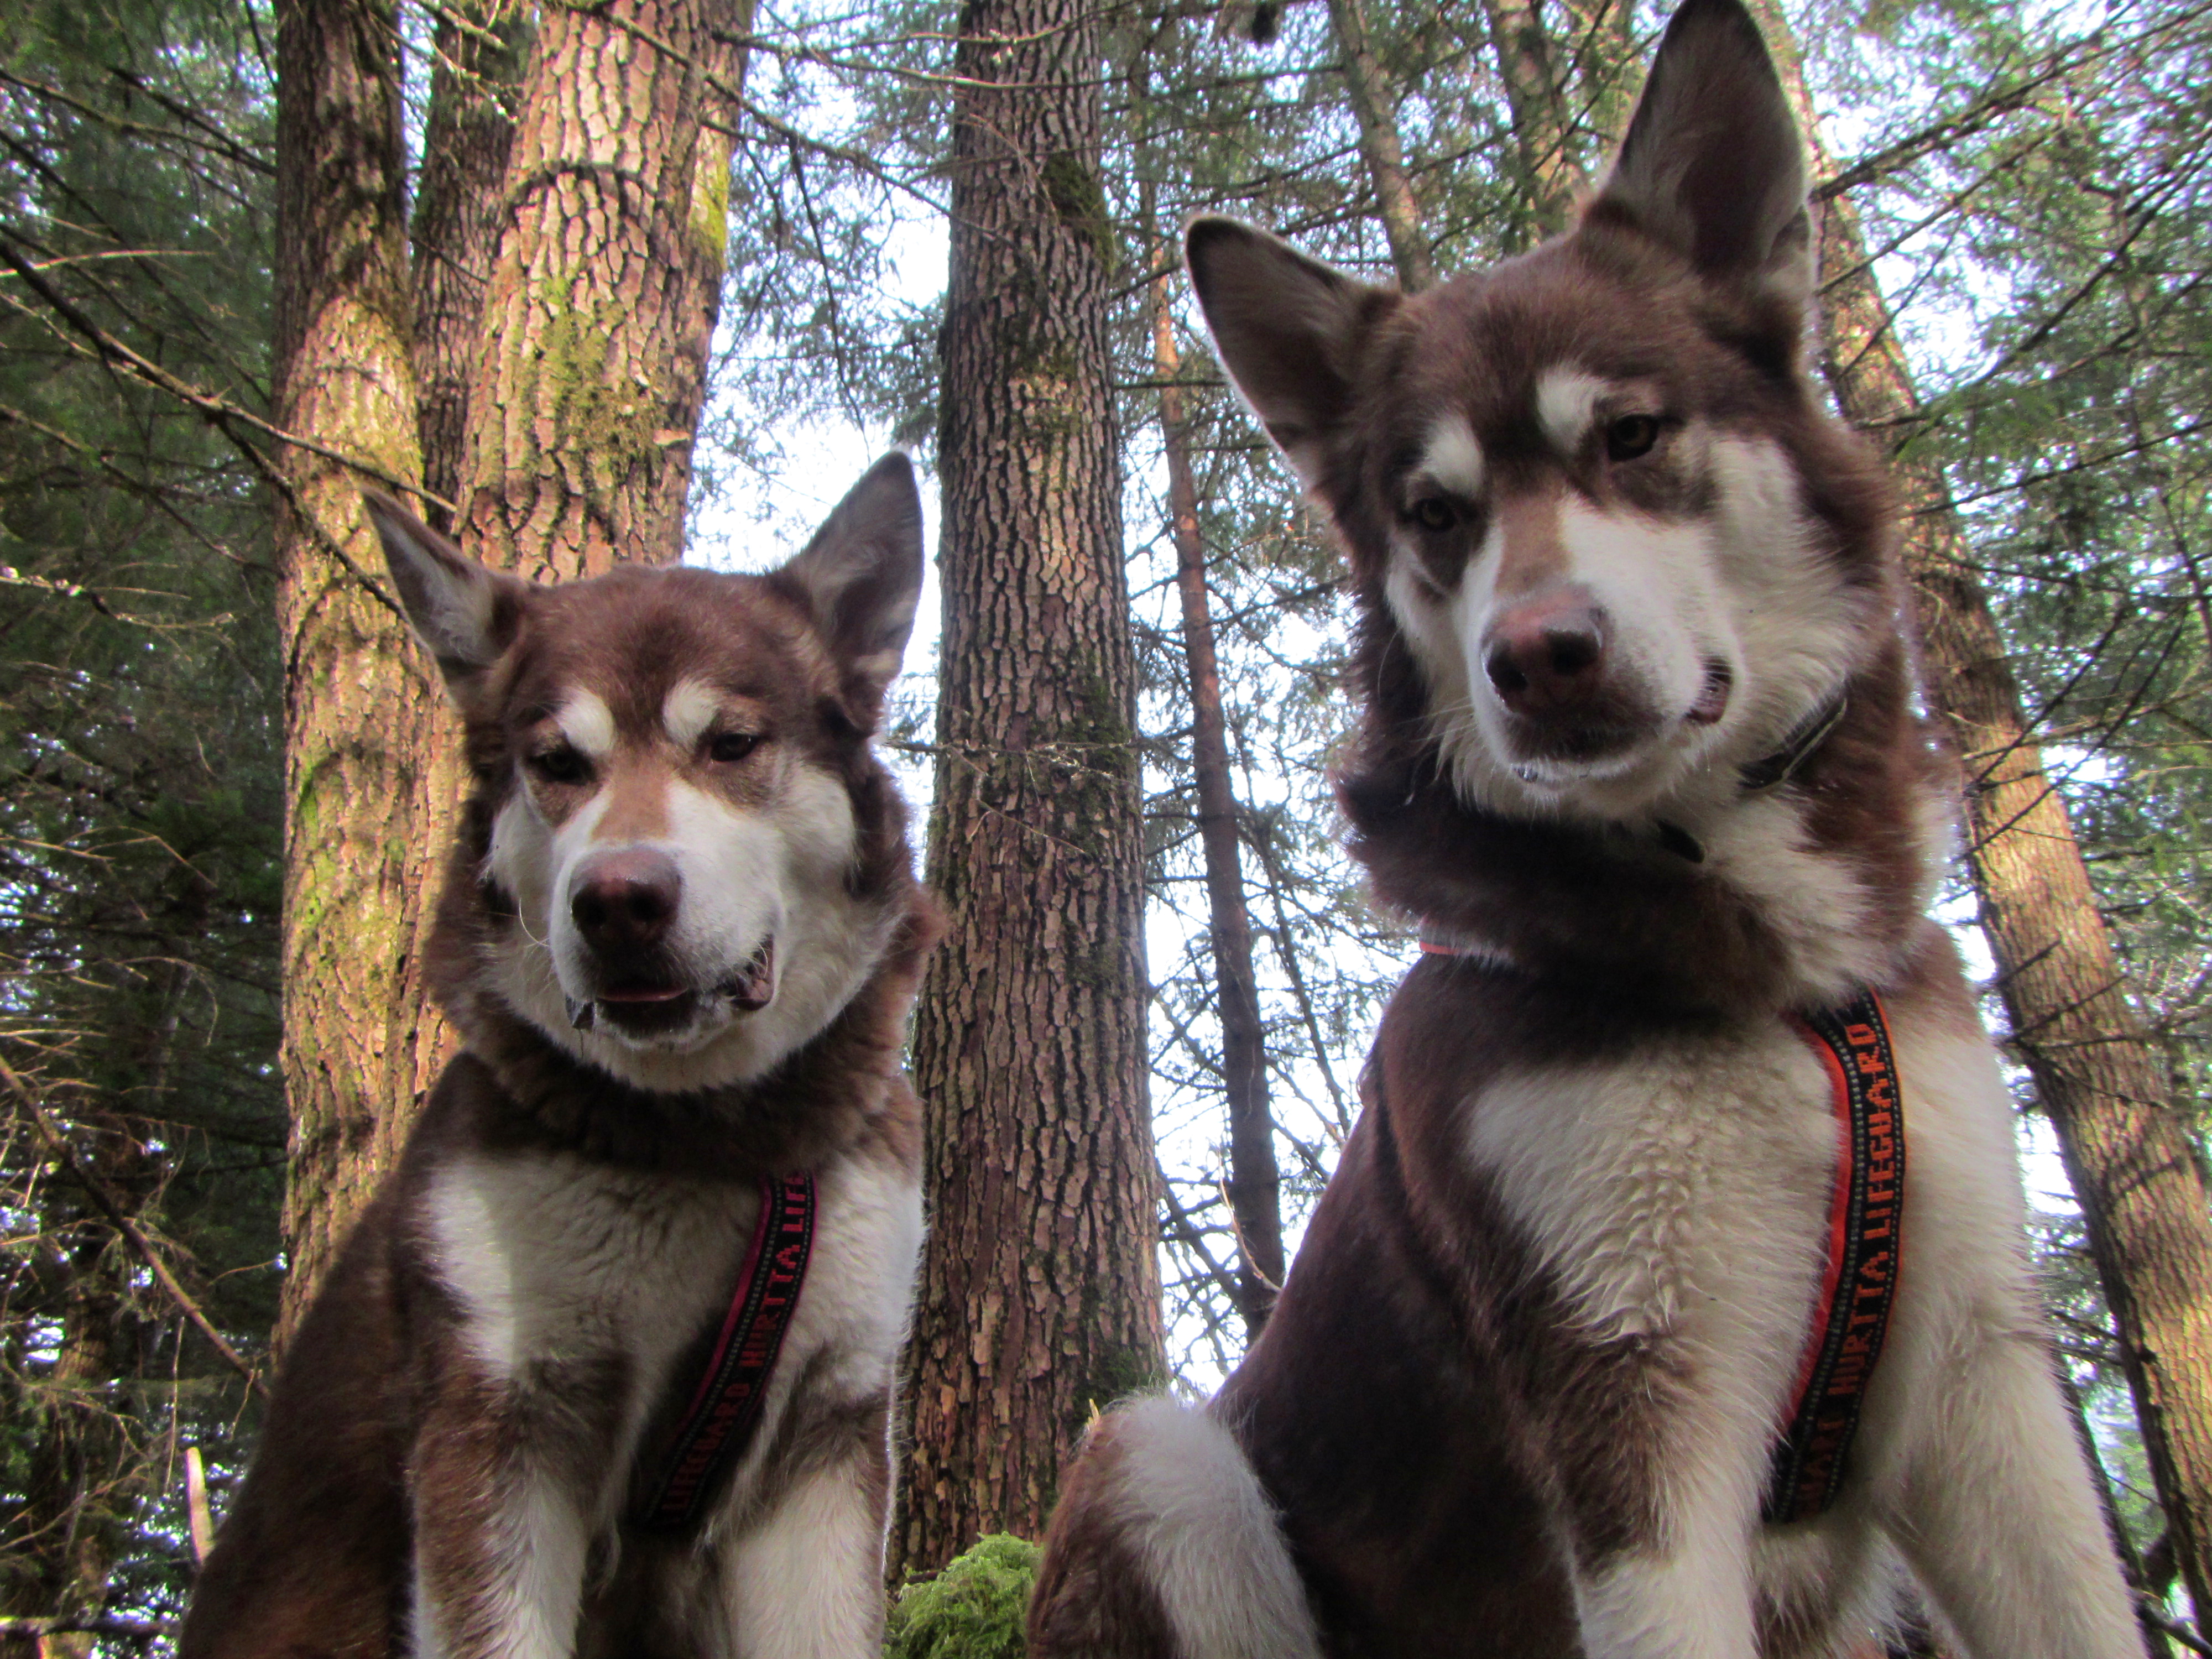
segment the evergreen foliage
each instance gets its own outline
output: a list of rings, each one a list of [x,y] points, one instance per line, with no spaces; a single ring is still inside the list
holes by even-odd
[[[252,464],[222,426],[125,365],[98,337],[243,412],[262,408],[268,326],[268,80],[252,14],[213,0],[123,0],[98,7],[45,3],[17,9],[0,48],[0,250],[18,274],[0,278],[0,1611],[27,1613],[173,1613],[183,1585],[182,1447],[203,1445],[220,1480],[235,1468],[253,1419],[243,1378],[210,1348],[102,1206],[117,1203],[210,1322],[251,1353],[273,1316],[285,1124],[275,1068],[280,698],[265,513]]]

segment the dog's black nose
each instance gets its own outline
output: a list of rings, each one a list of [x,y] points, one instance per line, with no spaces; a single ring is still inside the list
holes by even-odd
[[[571,916],[585,940],[598,952],[619,955],[656,944],[673,924],[681,896],[681,877],[672,860],[659,851],[639,848],[615,848],[586,855],[571,880]]]
[[[1578,594],[1552,594],[1525,601],[1502,611],[1486,632],[1485,668],[1489,679],[1509,709],[1526,716],[1570,709],[1589,700],[1600,687],[1604,665],[1605,629],[1602,611]]]

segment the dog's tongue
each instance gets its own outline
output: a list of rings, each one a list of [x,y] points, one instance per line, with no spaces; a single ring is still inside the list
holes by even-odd
[[[1691,724],[1707,725],[1718,721],[1726,710],[1732,688],[1732,676],[1724,665],[1716,663],[1711,666],[1698,697],[1686,716]]]
[[[734,1005],[749,1012],[766,1006],[774,994],[774,939],[764,941],[742,970],[726,985],[725,993]]]
[[[653,1004],[676,1000],[687,994],[683,986],[654,986],[647,985],[602,990],[598,1000],[605,1002],[624,1004]]]

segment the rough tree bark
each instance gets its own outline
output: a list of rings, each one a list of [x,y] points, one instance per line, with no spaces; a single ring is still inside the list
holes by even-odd
[[[1237,1303],[1249,1341],[1257,1338],[1277,1297],[1285,1270],[1274,1127],[1268,1097],[1264,1029],[1259,1004],[1231,767],[1187,412],[1178,381],[1181,368],[1168,287],[1169,252],[1164,246],[1156,257],[1150,300],[1173,538],[1193,720],[1192,755],[1223,1048],[1222,1066],[1230,1132],[1227,1197],[1238,1248]]]
[[[532,33],[525,10],[512,0],[451,0],[438,22],[418,194],[412,224],[415,351],[423,482],[427,495],[450,502],[458,497],[466,445],[468,386],[478,353],[484,295],[505,222],[505,186],[515,128],[512,111],[518,101]],[[426,501],[426,519],[441,531],[450,531],[452,514],[435,500]]]
[[[370,585],[380,566],[350,469],[300,447],[280,451],[276,531],[280,628],[287,678],[283,1066],[292,1127],[285,1222],[289,1258],[280,1346],[374,1178],[391,1124],[414,1095],[415,937],[422,895],[413,810],[437,712],[435,693],[404,645],[404,629]],[[396,0],[279,0],[274,416],[278,426],[403,478],[420,476],[404,199]]]
[[[618,562],[672,562],[682,552],[691,460],[726,255],[730,112],[750,16],[750,0],[615,0],[603,7],[548,7],[538,33],[509,161],[503,230],[488,285],[467,403],[468,442],[458,490],[458,540],[473,556],[537,580],[602,573]]]
[[[960,18],[952,156],[950,285],[942,340],[939,753],[928,872],[952,919],[920,1000],[912,1067],[927,1109],[926,1188],[934,1200],[906,1393],[913,1455],[893,1545],[893,1571],[935,1569],[985,1531],[1039,1533],[1064,1461],[1094,1410],[1164,1374],[1157,1255],[1158,1194],[1148,1109],[1139,772],[1107,324],[1114,234],[1098,179],[1100,21],[1086,0],[968,0]]]
[[[1923,637],[1927,690],[1966,765],[1967,851],[2012,1039],[2057,1136],[2111,1312],[2175,1556],[2200,1617],[2212,1607],[2212,1216],[2186,1125],[2169,1099],[2167,1077],[2135,1012],[2064,802],[2048,776],[1986,596],[1975,575],[1942,469],[1909,447],[1892,458],[1904,508],[1904,551]],[[1921,406],[1855,210],[1843,196],[1826,204],[1820,228],[1823,367],[1847,419],[1876,434],[1907,432]],[[1757,5],[1805,132],[1818,134],[1791,40],[1773,5]],[[1834,167],[1815,141],[1815,168],[1826,177]]]

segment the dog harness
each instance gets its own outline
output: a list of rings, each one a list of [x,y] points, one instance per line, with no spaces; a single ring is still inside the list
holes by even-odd
[[[1814,1518],[1830,1507],[1836,1497],[1887,1330],[1901,1260],[1901,1199],[1906,1160],[1902,1101],[1885,1011],[1870,988],[1835,1010],[1787,1016],[1791,1025],[1820,1057],[1829,1077],[1838,1141],[1821,1290],[1787,1412],[1781,1419],[1761,1509],[1765,1522],[1781,1524]],[[1479,959],[1481,951],[1424,936],[1419,945],[1424,954]]]
[[[817,1206],[816,1185],[811,1173],[762,1181],[759,1213],[728,1310],[684,1412],[667,1441],[649,1496],[633,1517],[639,1525],[659,1531],[685,1528],[742,1455],[758,1428],[768,1387],[787,1331],[798,1307],[813,1243]]]
[[[1885,1335],[1901,1258],[1901,1203],[1906,1158],[1901,1095],[1884,1010],[1877,995],[1869,989],[1839,1009],[1790,1018],[1829,1072],[1839,1142],[1823,1287],[1788,1416],[1774,1454],[1762,1515],[1775,1525],[1813,1518],[1832,1504]]]

